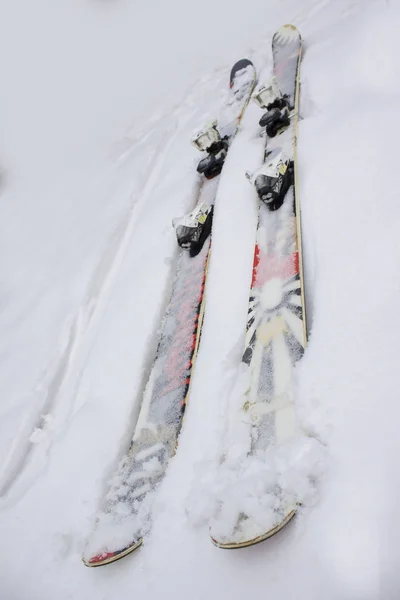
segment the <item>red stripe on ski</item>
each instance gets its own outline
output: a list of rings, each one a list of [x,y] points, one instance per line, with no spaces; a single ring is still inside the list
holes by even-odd
[[[204,293],[205,285],[207,258],[207,254],[205,259],[198,264],[197,270],[191,271],[184,285],[182,295],[186,296],[180,308],[178,317],[179,323],[176,334],[172,340],[169,354],[166,364],[166,372],[169,377],[162,394],[167,394],[183,385],[188,386],[191,377],[186,374],[190,371],[192,364],[192,358],[196,346],[198,334],[199,314]],[[197,282],[200,275],[201,281],[199,288]]]
[[[260,288],[268,281],[275,278],[288,279],[299,273],[299,256],[298,252],[288,255],[281,256],[277,255],[267,255],[261,251],[256,244],[254,259],[251,288]]]
[[[103,563],[105,561],[109,561],[109,560],[114,558],[125,551],[125,549],[123,550],[112,552],[106,552],[100,553],[97,555],[91,558],[87,561],[87,564],[91,565],[95,565],[99,563]]]
[[[255,284],[256,278],[257,268],[259,264],[260,258],[260,251],[257,243],[255,247],[255,248],[253,264],[252,279],[251,284],[251,288],[253,288]]]

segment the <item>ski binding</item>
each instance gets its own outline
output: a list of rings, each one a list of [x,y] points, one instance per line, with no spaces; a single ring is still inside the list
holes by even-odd
[[[191,256],[196,256],[200,251],[211,230],[213,210],[213,205],[203,202],[197,205],[193,211],[187,215],[174,219],[172,223],[176,233],[178,245],[182,248],[189,250]]]
[[[288,189],[293,182],[293,163],[283,152],[271,153],[268,160],[257,170],[253,173],[246,172],[246,177],[254,186],[261,201],[264,202],[271,211],[277,210],[282,204]]]
[[[228,143],[226,139],[222,139],[217,128],[218,122],[214,121],[207,125],[202,129],[194,134],[192,138],[192,144],[199,150],[208,153],[208,156],[201,160],[196,170],[201,174],[203,174],[208,180],[220,174],[225,160],[228,148]]]
[[[290,106],[288,97],[281,93],[276,77],[272,77],[268,85],[262,84],[255,92],[252,97],[256,104],[262,109],[268,109],[261,118],[259,122],[261,127],[266,127],[267,135],[272,138],[276,136],[279,131],[289,126],[290,122]]]

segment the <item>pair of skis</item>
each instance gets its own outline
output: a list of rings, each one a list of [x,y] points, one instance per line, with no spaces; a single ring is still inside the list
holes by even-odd
[[[174,222],[179,245],[187,250],[180,255],[170,300],[161,327],[157,350],[148,382],[144,391],[141,410],[129,450],[122,460],[112,481],[83,554],[83,563],[88,566],[99,566],[114,562],[138,548],[151,527],[152,504],[171,458],[175,452],[188,396],[192,372],[198,348],[204,312],[204,291],[211,246],[211,222],[219,175],[227,152],[256,83],[255,68],[249,60],[243,58],[231,70],[229,97],[218,125],[214,123],[194,136],[193,143],[208,154],[199,164],[198,170],[202,175],[202,184],[196,207],[190,215]],[[296,190],[296,155],[299,67],[301,52],[301,38],[294,26],[286,25],[274,35],[272,44],[275,79],[269,88],[262,87],[257,94],[259,104],[268,110],[263,123],[268,130],[264,164],[260,172],[250,176],[260,197],[258,222],[245,349],[242,360],[249,372],[249,384],[242,410],[246,418],[250,415],[248,456],[257,456],[272,444],[278,444],[294,434],[294,401],[290,391],[294,365],[301,356],[306,341],[299,212]],[[229,530],[217,527],[219,520],[224,523],[224,501],[211,529],[212,540],[220,547],[230,548],[251,545],[275,533],[294,515],[296,508],[290,499],[281,497],[277,489],[276,522],[265,531],[253,527],[251,511],[242,510]]]

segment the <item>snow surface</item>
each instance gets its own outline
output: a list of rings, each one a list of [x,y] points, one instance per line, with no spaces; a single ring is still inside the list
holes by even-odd
[[[400,598],[397,507],[399,502],[398,369],[400,216],[396,170],[400,68],[398,58],[399,4],[393,0],[252,0],[244,6],[235,2],[204,0],[200,6],[181,0],[151,3],[96,1],[54,3],[49,0],[2,2],[0,25],[1,88],[0,101],[0,365],[0,527],[3,543],[0,565],[0,600],[14,600],[148,598],[238,599],[251,594],[288,600],[389,600]],[[299,125],[299,178],[310,342],[297,371],[299,415],[306,431],[314,435],[319,451],[305,445],[302,459],[317,481],[304,483],[304,506],[295,520],[276,537],[256,547],[234,552],[219,550],[209,541],[208,526],[216,507],[220,445],[229,433],[230,405],[240,382],[239,364],[243,347],[257,210],[254,195],[243,173],[259,167],[264,144],[257,127],[259,108],[250,104],[224,169],[215,208],[213,246],[206,291],[206,317],[188,407],[178,449],[156,499],[153,529],[141,549],[117,564],[95,570],[84,568],[80,556],[111,474],[130,441],[155,346],[158,324],[170,290],[170,273],[178,254],[171,219],[192,209],[198,183],[194,175],[198,154],[189,142],[193,131],[214,117],[224,97],[230,66],[240,57],[249,57],[265,78],[271,69],[270,40],[275,29],[288,21],[299,27],[306,45],[301,70],[301,121]],[[239,450],[233,437],[231,452]]]

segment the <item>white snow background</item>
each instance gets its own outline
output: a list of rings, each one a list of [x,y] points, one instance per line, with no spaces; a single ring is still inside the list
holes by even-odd
[[[396,600],[400,597],[398,508],[400,497],[399,381],[400,283],[400,202],[397,179],[400,87],[399,53],[400,5],[394,0],[280,0],[132,2],[125,0],[0,1],[0,535],[0,600],[111,600],[128,597],[209,600],[252,596],[288,600]],[[266,80],[271,70],[270,40],[276,28],[288,22],[298,26],[304,39],[299,124],[299,174],[310,343],[297,371],[299,417],[324,449],[306,459],[317,482],[304,491],[305,503],[297,518],[276,537],[255,547],[238,551],[220,551],[209,542],[208,524],[215,507],[218,459],[230,414],[229,396],[238,374],[246,318],[256,220],[255,196],[243,173],[259,165],[262,153],[257,106],[250,105],[224,167],[216,203],[212,255],[207,283],[205,323],[179,448],[158,494],[152,531],[142,548],[119,563],[98,569],[85,569],[80,557],[107,482],[131,437],[177,252],[171,220],[192,208],[197,187],[195,168],[199,156],[189,142],[192,132],[216,114],[226,94],[230,66],[241,57],[249,57]]]

